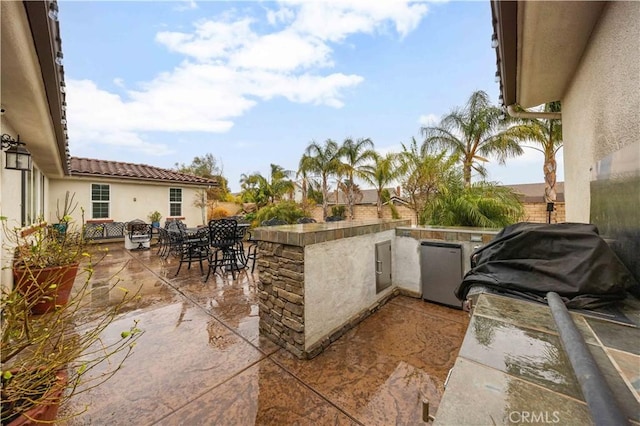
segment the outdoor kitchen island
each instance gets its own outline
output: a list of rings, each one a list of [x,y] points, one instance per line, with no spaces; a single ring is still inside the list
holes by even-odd
[[[312,358],[321,352],[334,341],[374,312],[400,290],[392,284],[383,289],[376,285],[376,276],[380,274],[380,264],[376,257],[376,248],[389,246],[389,264],[397,227],[410,225],[408,220],[381,220],[368,221],[346,221],[289,225],[256,228],[253,232],[253,238],[258,241],[259,307],[260,320],[259,325],[260,333],[299,358]]]

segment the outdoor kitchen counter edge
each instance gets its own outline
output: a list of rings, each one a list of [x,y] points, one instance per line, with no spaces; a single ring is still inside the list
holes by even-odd
[[[346,238],[371,234],[382,232],[394,229],[399,227],[410,226],[410,220],[389,220],[381,219],[379,220],[361,220],[320,223],[297,224],[255,228],[252,233],[255,240],[289,245],[303,247],[309,245],[331,241]]]

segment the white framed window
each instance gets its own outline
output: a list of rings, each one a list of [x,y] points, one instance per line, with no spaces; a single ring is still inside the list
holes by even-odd
[[[169,215],[173,217],[174,216],[182,216],[182,188],[169,188]]]
[[[110,184],[91,184],[91,215],[92,219],[101,219],[110,217]]]

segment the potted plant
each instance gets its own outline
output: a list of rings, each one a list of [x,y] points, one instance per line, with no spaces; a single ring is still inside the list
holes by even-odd
[[[14,248],[13,276],[16,289],[33,302],[32,307],[34,313],[41,314],[48,312],[57,306],[66,304],[72,287],[77,274],[80,260],[84,257],[89,255],[87,242],[84,237],[82,231],[73,226],[73,222],[69,219],[63,231],[48,225],[43,221],[25,229],[17,227],[10,229],[3,219],[3,230],[7,239]]]
[[[14,276],[17,267],[26,278],[41,277],[40,266],[51,264],[65,265],[81,263],[81,270],[68,302],[62,305],[48,290],[57,288],[61,284],[59,275],[49,274],[37,284],[46,290],[34,297],[17,286],[3,285],[0,301],[0,312],[2,347],[0,354],[1,414],[3,425],[37,424],[41,422],[51,422],[56,419],[58,407],[75,394],[88,390],[102,383],[114,374],[131,354],[135,343],[141,334],[136,321],[120,333],[120,338],[109,342],[104,340],[103,331],[113,322],[122,306],[134,297],[123,290],[117,303],[109,308],[104,308],[90,316],[84,313],[91,299],[91,277],[98,252],[90,254],[84,249],[84,244],[75,239],[77,231],[69,228],[63,236],[50,227],[37,226],[30,232],[13,232],[6,236],[17,236],[18,240],[10,243],[9,253],[13,253],[16,241],[18,258],[14,264]],[[42,314],[35,314],[42,298],[52,298],[56,305]],[[120,291],[116,281],[111,283],[110,293]],[[103,368],[95,368],[109,360],[107,371],[96,373]],[[6,218],[0,218],[4,222],[3,231],[7,233]]]
[[[71,194],[68,190],[65,195],[64,205],[61,211],[60,208],[59,200],[57,200],[56,207],[56,216],[59,222],[52,225],[52,226],[57,232],[61,233],[65,233],[67,228],[69,224],[72,220],[72,215],[77,207],[77,203],[73,201],[75,197],[75,193]]]
[[[151,212],[148,216],[149,219],[152,224],[152,227],[157,228],[161,227],[160,226],[160,221],[162,217],[162,216],[158,210]]]

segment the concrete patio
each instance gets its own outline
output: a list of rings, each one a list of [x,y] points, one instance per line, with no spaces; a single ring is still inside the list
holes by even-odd
[[[69,425],[94,424],[279,424],[422,424],[422,400],[428,400],[434,415],[444,389],[444,381],[457,356],[469,320],[466,313],[403,296],[393,298],[377,312],[336,341],[313,360],[299,360],[258,334],[257,276],[243,270],[236,280],[216,274],[204,284],[197,264],[189,270],[183,267],[179,276],[173,277],[178,266],[175,258],[161,260],[153,250],[126,252],[119,243],[107,245],[110,254],[96,267],[92,280],[95,296],[85,312],[89,320],[94,312],[113,302],[115,296],[100,290],[108,278],[115,275],[120,279],[119,286],[135,291],[140,288],[140,298],[128,304],[124,313],[109,328],[104,340],[114,339],[136,319],[144,333],[131,357],[114,377],[99,387],[78,396],[60,414],[88,406],[88,411],[67,421]]]

